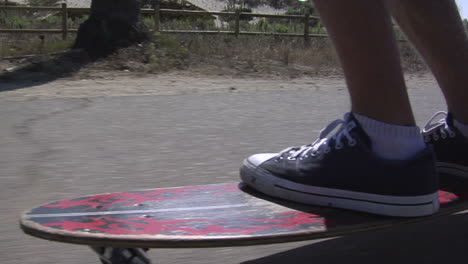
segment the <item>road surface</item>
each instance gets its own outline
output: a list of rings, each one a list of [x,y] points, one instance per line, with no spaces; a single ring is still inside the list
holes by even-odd
[[[111,96],[93,96],[92,92],[70,98],[41,99],[23,100],[35,87],[9,92],[9,96],[0,95],[0,211],[0,258],[2,264],[57,263],[68,264],[97,263],[97,257],[86,247],[45,241],[24,235],[18,227],[18,218],[23,210],[48,201],[97,193],[122,191],[134,189],[229,182],[238,182],[238,169],[243,158],[253,153],[277,151],[289,146],[311,143],[323,127],[350,109],[343,81],[335,78],[309,87],[299,81],[284,81],[281,88],[278,81],[270,81],[270,89],[233,89],[229,91],[168,95],[154,93],[141,96]],[[233,248],[201,249],[157,249],[150,251],[155,263],[271,263],[430,263],[453,262],[464,258],[468,239],[468,218],[464,213],[419,224],[341,238],[274,245]],[[418,76],[411,78],[409,90],[420,126],[436,111],[445,109],[441,95],[432,79]],[[157,78],[145,85],[161,86]],[[243,85],[249,86],[249,80],[243,80]],[[259,80],[251,80],[252,86]]]

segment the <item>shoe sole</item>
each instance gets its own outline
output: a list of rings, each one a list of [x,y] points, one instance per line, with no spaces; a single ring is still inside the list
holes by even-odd
[[[460,176],[458,177],[468,178],[468,167],[455,164],[451,163],[439,162],[437,162],[437,169],[439,173],[443,173],[451,175]]]
[[[439,210],[439,204],[438,191],[431,194],[419,196],[395,196],[381,195],[327,188],[305,185],[283,179],[275,176],[264,170],[255,166],[246,159],[244,161],[240,171],[240,175],[243,182],[254,189],[262,193],[287,200],[306,204],[346,209],[374,214],[399,217],[418,217],[431,215],[435,213]]]

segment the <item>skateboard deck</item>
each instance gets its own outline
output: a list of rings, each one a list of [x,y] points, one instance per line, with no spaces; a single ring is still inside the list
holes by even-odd
[[[55,241],[95,246],[122,248],[162,248],[242,246],[258,244],[267,244],[305,240],[349,234],[356,232],[377,229],[414,222],[454,213],[468,208],[468,182],[455,179],[451,179],[441,183],[439,194],[441,209],[435,216],[416,218],[394,218],[329,208],[310,206],[278,200],[257,193],[242,184],[234,183],[155,189],[95,195],[48,203],[29,210],[21,216],[20,225],[24,232],[32,236]]]

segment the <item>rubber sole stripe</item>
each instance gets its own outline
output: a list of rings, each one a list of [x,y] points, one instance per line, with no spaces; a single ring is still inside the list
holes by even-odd
[[[403,204],[397,203],[390,203],[374,201],[361,199],[351,198],[347,197],[343,197],[328,195],[319,194],[300,191],[292,189],[282,186],[275,184],[274,186],[278,188],[293,192],[301,193],[303,194],[315,196],[333,198],[338,199],[349,200],[379,204],[385,205],[400,206],[415,206],[428,205],[432,204],[432,200],[424,203],[417,203],[411,204],[407,203]]]

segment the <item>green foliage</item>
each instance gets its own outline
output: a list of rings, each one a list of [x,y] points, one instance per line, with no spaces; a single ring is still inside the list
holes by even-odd
[[[151,64],[156,63],[157,61],[156,50],[156,46],[154,42],[150,42],[152,43],[149,43],[146,49],[146,53],[148,63]]]
[[[28,0],[28,5],[35,6],[53,6],[58,5],[63,1],[55,0]]]
[[[290,7],[289,6],[286,12],[287,15],[303,15],[305,12],[304,8]]]
[[[62,18],[60,13],[41,12],[7,11],[0,11],[0,28],[9,28],[13,29],[22,28],[43,29],[41,28],[56,29],[61,28]],[[234,30],[235,21],[233,16],[228,18],[220,27],[216,27],[214,18],[211,16],[197,16],[177,15],[169,16],[163,15],[161,22],[161,29],[172,30]],[[299,20],[261,18],[241,17],[240,25],[241,31],[259,32],[292,33],[303,33],[303,22]],[[244,13],[252,13],[252,8],[258,5],[267,4],[271,6],[281,7],[281,5],[285,5],[289,7],[288,14],[303,14],[306,7],[313,7],[310,3],[305,4],[295,0],[230,0],[225,11],[234,11],[239,10]],[[17,54],[24,54],[28,50],[32,53],[55,51],[68,48],[71,44],[62,42],[51,44],[50,39],[60,39],[60,35],[46,36],[46,42],[38,43],[37,38],[38,34],[32,34],[32,42],[27,44],[29,49],[20,49],[15,46],[6,46],[1,43],[2,53]],[[154,44],[157,49],[162,47],[169,53],[184,54],[186,50],[175,42],[165,37],[160,37]],[[181,0],[174,0],[176,1],[161,2],[161,8],[195,9],[194,7],[182,3]],[[80,24],[88,18],[88,15],[70,15],[67,21],[69,28],[78,28]],[[35,5],[58,5],[60,2],[56,0],[30,0],[28,4]],[[147,26],[154,29],[154,20],[152,16],[143,16],[144,21]],[[141,3],[146,6],[151,4],[152,0],[145,0]],[[165,2],[169,6],[162,6]]]
[[[302,5],[299,1],[295,0],[230,0],[227,2],[231,5],[243,7],[257,7],[261,5],[266,5],[271,6],[278,9],[284,8],[290,6],[297,6]]]
[[[154,45],[157,49],[166,51],[168,54],[172,54],[176,56],[185,56],[188,54],[188,50],[185,48],[181,46],[180,42],[179,42],[175,39],[174,38],[162,35],[159,35],[155,37]]]
[[[45,36],[45,38],[38,38],[37,35],[14,35],[14,38],[9,38],[8,42],[0,42],[0,56],[18,56],[28,54],[44,54],[63,51],[71,48],[73,44],[73,39],[67,40],[61,40],[59,36]]]
[[[154,18],[150,16],[145,16],[147,17],[143,17],[143,21],[146,26],[151,29],[154,28]]]
[[[288,8],[292,14],[304,14],[307,9],[311,13],[309,14],[314,14],[315,12],[314,4],[309,0],[306,2],[300,2],[297,0],[228,0],[225,10],[228,11],[233,11],[240,8],[254,8],[260,5],[267,5],[273,7],[277,9],[281,9]]]
[[[260,19],[256,24],[256,29],[261,32],[267,32],[269,27],[269,25],[268,21],[264,18]]]
[[[22,54],[15,48],[6,46],[5,46],[0,46],[0,56],[17,56]]]
[[[56,25],[57,23],[57,25],[61,23],[62,19],[62,17],[61,16],[51,15],[52,16],[47,16],[43,21],[44,23],[49,24]],[[70,23],[70,18],[69,21]]]
[[[184,64],[183,61],[189,57],[189,53],[188,49],[182,46],[181,42],[171,37],[162,35],[158,33],[156,33],[153,42],[147,42],[144,47],[145,63],[148,65],[147,70],[150,72],[158,72],[166,70],[168,68],[179,67]]]
[[[0,18],[0,24],[4,25],[6,29],[7,28],[18,29],[24,28],[27,28],[31,23],[25,16],[17,15],[16,14],[12,15],[5,14],[7,12],[2,12],[2,13],[6,15],[1,15]]]
[[[241,20],[240,23],[240,30],[250,32],[264,32],[287,33],[296,33],[300,34],[304,32],[304,25],[302,20],[290,20],[278,19],[262,18],[255,21]],[[198,17],[194,17],[195,19],[176,19],[161,21],[160,30],[211,30],[229,30],[233,31],[235,27],[235,21],[233,17],[231,17],[227,20],[219,27],[217,27],[212,19],[206,19]],[[150,28],[154,28],[154,21],[152,17],[145,17],[144,20],[145,24]],[[315,23],[312,19],[311,24],[311,33],[319,30],[315,27]]]
[[[279,33],[289,33],[289,28],[287,26],[280,24],[274,24],[273,29],[274,32]]]
[[[200,17],[192,17],[192,19],[174,19],[161,21],[160,27],[164,30],[217,30],[213,19],[207,19]],[[154,22],[153,18],[148,17],[144,19],[145,24],[150,28],[154,28]]]
[[[309,0],[308,2],[304,3],[300,2],[296,0],[265,0],[265,3],[270,5],[274,7],[279,9],[284,8],[290,7],[295,8],[299,8],[303,6],[308,5],[312,8],[313,8],[313,3]]]
[[[236,6],[235,4],[229,3],[228,3],[224,9],[223,8],[222,12],[235,12],[248,13],[252,13],[252,8],[244,6]],[[247,21],[251,21],[253,18],[254,17],[241,15],[240,18],[240,20]],[[223,17],[221,18],[225,21],[233,20],[236,18],[233,16],[229,16],[231,17]]]
[[[169,9],[190,9],[191,5],[186,2],[182,0],[167,0],[163,1],[159,1],[160,8]],[[139,0],[140,6],[143,8],[152,8],[154,3],[154,0]]]
[[[231,6],[227,5],[222,11],[223,12],[235,12],[239,11],[243,13],[252,13],[252,8],[248,7],[241,7]]]
[[[313,6],[309,5],[301,5],[299,6],[289,6],[285,14],[290,15],[303,15],[307,13],[312,14],[314,14],[315,10]]]
[[[242,7],[238,9],[240,10],[239,11],[243,13],[252,13],[252,8],[248,7]]]
[[[58,41],[49,42],[39,48],[40,53],[51,53],[65,50],[69,49],[73,46],[74,42],[74,40],[56,40]]]

